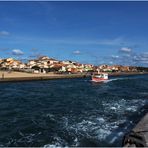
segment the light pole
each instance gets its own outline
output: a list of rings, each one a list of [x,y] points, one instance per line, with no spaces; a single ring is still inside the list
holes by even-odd
[[[4,73],[2,73],[2,79],[4,79]]]

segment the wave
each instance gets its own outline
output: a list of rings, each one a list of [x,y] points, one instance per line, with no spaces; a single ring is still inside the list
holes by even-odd
[[[113,102],[111,101],[113,100],[104,101],[102,102],[104,113],[103,115],[93,116],[95,115],[88,115],[88,117],[82,118],[84,120],[78,121],[71,121],[71,117],[63,117],[63,130],[67,133],[68,133],[70,137],[73,137],[73,141],[70,146],[81,146],[82,139],[93,139],[97,142],[98,141],[107,141],[109,145],[115,144],[116,141],[120,139],[122,140],[123,136],[126,133],[127,129],[134,123],[130,120],[132,119],[127,118],[126,114],[130,114],[135,112],[147,102],[144,100],[136,100],[130,101],[123,99],[119,100],[117,100]],[[69,146],[69,143],[58,137],[56,142],[55,140],[54,146],[65,146]],[[51,147],[53,146],[52,144],[48,146]],[[138,105],[141,104],[140,106]]]
[[[53,148],[57,147],[62,148],[60,147],[68,148],[68,146],[66,145],[68,145],[66,141],[63,139],[59,137],[55,136],[54,139],[54,140],[51,144],[47,144],[42,147],[47,148]]]

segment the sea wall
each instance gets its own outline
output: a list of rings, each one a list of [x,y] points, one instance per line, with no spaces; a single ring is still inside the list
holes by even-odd
[[[46,80],[61,79],[67,79],[78,78],[82,78],[87,77],[87,75],[79,74],[68,74],[64,75],[58,75],[52,76],[54,75],[50,76],[48,76],[44,75],[46,76],[42,76],[28,77],[8,77],[0,78],[0,82],[9,82],[24,81],[33,81]]]

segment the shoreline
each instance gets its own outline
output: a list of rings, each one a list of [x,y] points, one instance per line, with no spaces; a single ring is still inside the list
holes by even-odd
[[[109,73],[109,76],[124,76],[135,75],[139,75],[148,74],[148,72],[117,72],[113,73]]]
[[[82,74],[58,74],[60,75],[54,74],[56,75],[39,75],[33,76],[35,75],[31,76],[17,77],[8,77],[0,78],[0,83],[3,82],[15,82],[30,81],[36,81],[47,80],[62,79],[70,79],[79,78],[83,78],[87,77],[86,75]]]
[[[82,78],[91,77],[91,75],[85,74],[36,74],[20,72],[10,72],[12,73],[5,72],[0,71],[0,83],[3,82],[13,82],[30,81],[35,81],[46,80],[63,79],[67,79]],[[117,77],[120,76],[138,75],[148,74],[148,72],[118,72],[114,73],[110,73],[109,76]],[[4,73],[4,78],[1,77],[3,77],[2,74]]]

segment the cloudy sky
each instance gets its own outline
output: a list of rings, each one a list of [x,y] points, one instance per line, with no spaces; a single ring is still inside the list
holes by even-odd
[[[148,2],[0,2],[0,58],[12,57],[20,59],[26,59],[35,58],[42,55],[46,55],[60,60],[72,60],[84,63],[101,64],[116,64],[131,65],[148,66]]]

